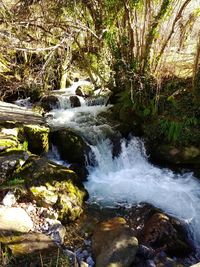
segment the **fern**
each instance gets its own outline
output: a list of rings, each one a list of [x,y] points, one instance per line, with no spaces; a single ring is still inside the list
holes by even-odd
[[[161,131],[166,137],[167,135],[167,140],[171,142],[177,141],[180,136],[183,127],[183,123],[181,122],[176,121],[167,119],[161,119],[159,123],[160,125]]]

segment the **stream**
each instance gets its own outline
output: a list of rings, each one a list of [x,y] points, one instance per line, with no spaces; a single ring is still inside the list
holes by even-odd
[[[200,208],[199,204],[200,194],[200,183],[191,173],[177,174],[166,168],[160,168],[151,164],[148,160],[143,141],[133,136],[126,140],[121,140],[121,150],[118,156],[113,157],[112,152],[112,144],[108,137],[113,135],[117,135],[113,126],[108,125],[104,117],[98,115],[110,108],[103,105],[88,105],[86,101],[81,101],[81,106],[76,108],[70,108],[69,103],[65,96],[60,96],[61,108],[53,110],[49,113],[52,115],[48,122],[51,127],[58,128],[71,128],[82,136],[89,144],[95,156],[96,163],[95,166],[88,166],[89,175],[88,180],[85,184],[90,196],[89,203],[97,203],[103,206],[110,207],[114,207],[118,204],[122,205],[129,206],[143,202],[149,203],[161,209],[170,215],[178,218],[183,221],[188,225],[189,233],[197,248],[200,246]]]

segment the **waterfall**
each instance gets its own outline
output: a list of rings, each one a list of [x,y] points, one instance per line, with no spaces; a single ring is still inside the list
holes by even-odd
[[[200,245],[200,208],[199,204],[200,198],[200,182],[194,177],[192,173],[176,174],[172,171],[166,168],[162,169],[153,165],[148,161],[143,142],[139,139],[135,137],[131,137],[129,141],[125,140],[121,140],[121,151],[118,156],[113,157],[112,153],[113,145],[109,138],[111,136],[116,135],[113,126],[108,125],[105,118],[98,115],[108,108],[104,106],[85,106],[64,110],[54,110],[50,113],[54,116],[48,123],[54,127],[63,127],[70,128],[82,135],[89,143],[96,158],[97,165],[93,166],[88,166],[89,174],[88,180],[85,184],[90,196],[90,202],[95,202],[105,206],[114,206],[118,203],[124,203],[124,205],[131,205],[143,202],[149,203],[182,220],[187,223],[191,236],[198,246]]]

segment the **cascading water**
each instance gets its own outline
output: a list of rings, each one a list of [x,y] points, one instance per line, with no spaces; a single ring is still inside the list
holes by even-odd
[[[103,205],[114,206],[120,202],[126,205],[130,205],[142,202],[147,202],[184,221],[188,224],[190,233],[197,246],[200,246],[200,209],[199,205],[200,195],[200,183],[191,173],[179,174],[174,174],[170,169],[162,169],[154,166],[148,162],[148,158],[145,151],[143,142],[137,138],[133,137],[128,141],[122,139],[121,146],[121,151],[119,155],[113,158],[112,151],[112,147],[111,143],[107,137],[114,134],[113,127],[109,126],[101,116],[99,119],[99,114],[109,108],[104,106],[87,106],[85,105],[80,107],[66,110],[62,109],[52,111],[53,118],[48,123],[54,127],[62,127],[71,128],[82,135],[89,143],[96,158],[97,165],[88,167],[89,173],[88,180],[85,185],[89,193],[91,202],[97,202]]]

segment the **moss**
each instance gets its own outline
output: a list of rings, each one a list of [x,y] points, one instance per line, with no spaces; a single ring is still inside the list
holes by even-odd
[[[87,197],[87,192],[84,188],[82,183],[75,173],[71,170],[65,167],[56,164],[44,158],[39,157],[35,156],[31,156],[21,168],[20,168],[14,173],[13,178],[18,177],[24,180],[24,184],[29,192],[29,196],[33,199],[35,199],[38,205],[45,206],[51,206],[55,208],[58,214],[60,219],[66,221],[70,220],[74,220],[79,217],[83,210],[82,207],[84,199]]]
[[[0,136],[0,151],[4,151],[8,149],[19,148],[20,148],[20,144],[18,140],[17,135],[18,130],[16,129],[1,129]]]
[[[7,262],[6,267],[16,267],[20,266],[27,267],[31,266],[35,267],[41,265],[45,267],[52,267],[56,266],[61,267],[69,267],[70,263],[69,258],[58,248],[56,246],[51,239],[43,234],[36,233],[24,234],[16,233],[12,233],[4,235],[1,232],[0,241],[3,245],[1,245],[1,253],[7,254]]]
[[[40,155],[41,153],[48,152],[49,146],[49,131],[50,131],[48,127],[36,125],[26,125],[25,127],[24,125],[23,131],[21,130],[25,137],[25,139],[28,143],[28,150],[35,154],[39,154]]]

